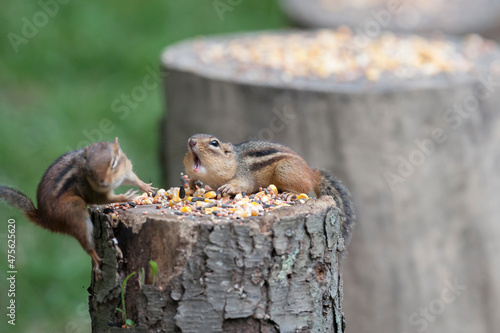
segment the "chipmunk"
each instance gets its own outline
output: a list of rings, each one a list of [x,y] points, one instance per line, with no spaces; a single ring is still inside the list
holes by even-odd
[[[38,187],[37,194],[38,210],[28,197],[17,189],[0,185],[0,199],[19,209],[34,223],[51,231],[70,235],[77,239],[83,248],[91,257],[94,263],[94,270],[99,278],[101,277],[100,264],[101,260],[95,249],[93,237],[93,225],[87,210],[87,204],[102,204],[131,201],[138,191],[129,190],[125,194],[115,195],[112,190],[123,184],[134,185],[144,192],[150,192],[156,189],[150,185],[143,182],[132,170],[132,164],[122,151],[117,137],[113,143],[105,142],[98,142],[84,148],[68,152],[58,158],[46,171]]]
[[[314,191],[318,197],[322,195],[328,195],[332,196],[341,212],[341,228],[345,243],[348,244],[355,221],[355,215],[349,192],[339,180],[327,171],[312,169],[301,156],[287,146],[275,142],[251,140],[236,144],[222,142],[215,136],[204,134],[196,134],[188,140],[188,151],[184,159],[185,170],[190,178],[189,188],[194,189],[196,181],[200,181],[209,186],[223,193],[234,194],[243,192],[252,193],[273,184],[281,191],[295,193],[309,193]]]

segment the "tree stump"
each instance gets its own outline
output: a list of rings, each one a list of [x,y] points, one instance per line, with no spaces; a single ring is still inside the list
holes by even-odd
[[[279,208],[262,216],[236,220],[232,219],[188,218],[179,220],[177,215],[159,215],[155,206],[140,206],[121,213],[114,219],[98,210],[92,211],[98,252],[102,259],[103,280],[92,279],[89,301],[93,332],[123,332],[113,324],[121,325],[124,320],[117,308],[121,308],[121,283],[131,272],[138,272],[127,283],[125,296],[127,317],[133,319],[137,326],[128,332],[344,332],[344,322],[342,310],[343,290],[339,259],[344,244],[339,240],[340,230],[338,209],[331,197],[324,197],[295,206]],[[150,259],[159,265],[155,286],[149,266]],[[145,276],[140,272],[145,268]]]
[[[500,2],[496,0],[456,1],[439,0],[435,1],[388,1],[376,0],[359,2],[331,0],[312,0],[308,1],[296,0],[280,0],[283,10],[296,25],[307,28],[336,28],[343,25],[348,26],[367,35],[370,39],[384,30],[411,33],[429,33],[437,31],[449,34],[461,35],[472,33],[487,33],[499,26],[500,14]]]
[[[500,185],[500,115],[497,108],[500,103],[500,58],[497,47],[488,57],[477,59],[474,71],[461,74],[449,73],[421,79],[383,79],[372,81],[365,78],[343,83],[331,78],[287,78],[276,72],[226,60],[216,63],[203,62],[196,51],[204,46],[242,38],[258,38],[261,34],[239,34],[177,44],[166,50],[162,58],[164,70],[169,74],[165,80],[167,115],[162,134],[165,183],[177,182],[187,139],[195,132],[215,133],[222,141],[240,142],[248,138],[270,139],[290,145],[313,166],[333,171],[344,181],[353,194],[358,220],[344,265],[345,312],[351,332],[413,332],[424,329],[428,332],[493,332],[500,324],[496,311],[500,306],[500,267],[497,255],[500,251],[500,207],[497,202]],[[441,300],[441,296],[454,281],[468,287],[452,302]]]

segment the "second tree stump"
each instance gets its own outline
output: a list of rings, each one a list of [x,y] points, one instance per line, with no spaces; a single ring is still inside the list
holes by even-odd
[[[359,37],[344,30],[301,32],[294,31],[264,32],[223,36],[182,42],[167,49],[162,56],[164,70],[169,73],[165,80],[167,116],[162,135],[166,184],[177,182],[188,137],[197,132],[211,133],[228,142],[240,142],[249,138],[270,139],[289,145],[303,156],[310,165],[334,171],[353,193],[358,219],[344,267],[345,311],[352,331],[361,333],[410,332],[426,328],[426,332],[487,333],[500,326],[500,320],[495,311],[500,305],[500,267],[497,256],[500,251],[500,208],[498,204],[500,140],[500,53],[498,47],[476,36],[465,39],[439,38],[433,41],[414,36],[383,34],[377,39],[366,41],[366,48],[358,48]],[[468,288],[450,306],[438,297],[454,281]]]

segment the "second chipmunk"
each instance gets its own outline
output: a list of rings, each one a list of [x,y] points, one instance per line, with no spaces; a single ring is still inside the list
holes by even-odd
[[[114,195],[113,190],[123,184],[134,185],[144,192],[150,192],[156,189],[138,178],[132,169],[132,164],[122,151],[116,138],[114,143],[104,142],[98,142],[84,148],[68,152],[60,157],[48,168],[39,184],[37,193],[38,209],[34,206],[33,202],[24,194],[18,190],[7,186],[0,185],[0,199],[19,209],[34,223],[53,232],[58,232],[70,235],[77,239],[82,247],[92,258],[96,274],[100,279],[100,258],[95,249],[93,234],[93,225],[87,210],[87,204],[102,204],[131,201],[135,196],[136,191],[129,190],[126,194]]]
[[[309,193],[314,191],[318,197],[324,195],[332,196],[341,212],[341,228],[345,243],[349,243],[355,220],[354,208],[350,198],[350,193],[338,179],[326,171],[310,168],[303,158],[289,147],[275,142],[251,140],[236,144],[221,142],[217,137],[206,134],[197,134],[188,139],[188,151],[184,159],[185,170],[190,178],[190,187],[194,188],[195,181],[200,181],[214,189],[218,189],[221,193],[235,194],[243,192],[248,193],[253,193],[273,183],[280,191],[296,193]]]

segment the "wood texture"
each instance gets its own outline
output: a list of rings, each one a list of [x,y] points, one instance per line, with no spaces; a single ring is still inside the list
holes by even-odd
[[[129,210],[114,221],[107,215],[94,211],[92,215],[96,230],[98,252],[103,258],[103,281],[93,280],[90,289],[92,295],[89,300],[93,332],[115,332],[121,329],[109,326],[109,322],[123,324],[122,315],[114,308],[121,307],[120,294],[121,281],[132,272],[141,272],[142,267],[146,268],[145,284],[140,284],[141,274],[132,277],[127,284],[126,293],[127,316],[136,322],[138,326],[126,332],[321,332],[344,332],[344,322],[342,310],[343,290],[341,274],[338,261],[339,256],[338,239],[340,232],[338,210],[329,196],[297,206],[282,208],[258,218],[223,221],[202,218],[178,220],[176,215],[155,215],[155,207],[141,207]],[[152,276],[148,269],[149,260],[154,260],[159,268],[156,284],[152,286]],[[142,215],[147,210],[149,215]]]
[[[350,332],[414,332],[421,330],[431,333],[449,332],[464,333],[468,332],[489,333],[500,327],[500,317],[495,314],[500,305],[500,222],[499,190],[500,186],[500,78],[498,56],[484,62],[482,70],[472,75],[442,75],[426,80],[408,80],[396,84],[385,81],[371,83],[359,82],[345,85],[329,82],[280,82],[277,77],[260,83],[245,76],[241,77],[226,69],[227,64],[209,66],[195,61],[188,42],[169,48],[163,56],[163,69],[169,73],[165,82],[168,116],[164,123],[162,138],[166,185],[176,183],[182,168],[181,164],[188,136],[198,132],[213,133],[223,141],[239,142],[252,137],[275,140],[295,148],[312,166],[332,170],[348,185],[354,197],[358,220],[345,262],[344,278],[346,299],[344,305]],[[455,281],[468,287],[453,302],[444,303],[440,296],[448,290],[446,283]],[[473,103],[478,94],[482,96],[477,105]],[[433,308],[435,313],[420,314]],[[391,175],[400,177],[391,182]]]

